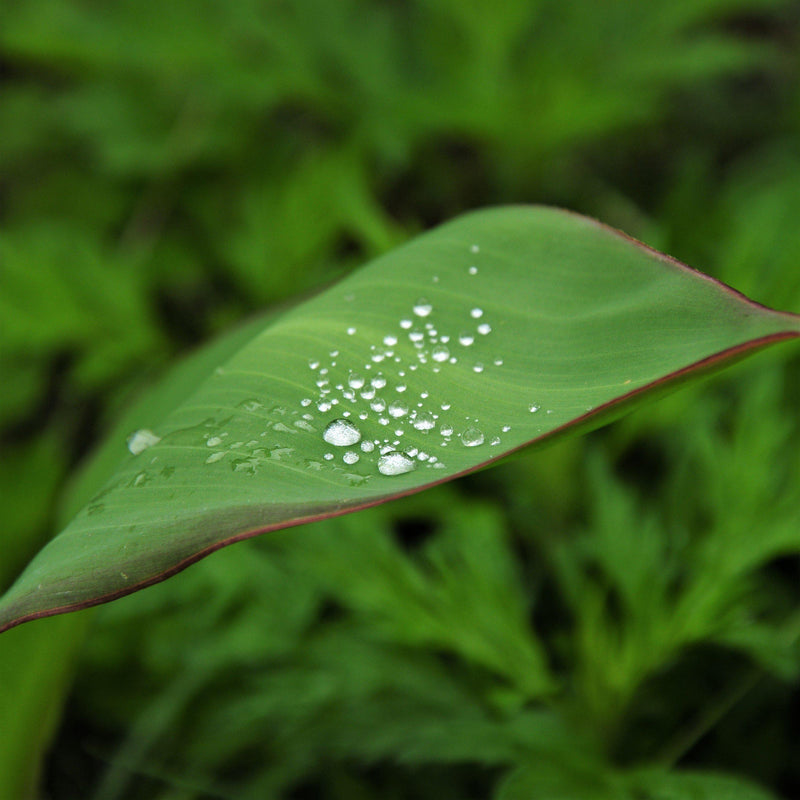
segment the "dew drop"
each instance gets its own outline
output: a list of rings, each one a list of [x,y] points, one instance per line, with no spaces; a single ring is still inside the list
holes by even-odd
[[[329,444],[340,447],[353,445],[360,441],[361,437],[361,433],[357,427],[351,422],[345,419],[336,419],[329,423],[323,433],[323,440]]]
[[[399,324],[402,329],[407,330],[411,328],[413,323],[410,319],[402,319]]]
[[[348,451],[344,453],[343,458],[344,463],[351,465],[357,463],[359,460],[359,454],[354,451]]]
[[[408,414],[408,407],[406,404],[399,401],[394,401],[388,405],[388,413],[394,418],[399,418],[404,416]]]
[[[360,393],[361,398],[366,400],[370,400],[375,397],[376,391],[374,387],[370,386],[371,387],[364,388]]]
[[[477,254],[480,250],[479,246],[477,244],[473,244],[470,248],[470,252],[474,254]]]
[[[443,411],[447,411],[451,408],[451,404],[446,402],[444,402],[440,406]]]
[[[401,393],[405,392],[407,390],[407,386],[404,384],[398,384],[396,387],[396,392]]]
[[[511,430],[511,426],[509,425],[505,425],[502,427],[502,431],[504,432],[508,432]]]
[[[318,369],[320,367],[320,363],[319,360],[311,359],[310,359],[308,363],[310,368],[314,370]]]
[[[363,377],[356,373],[351,372],[348,377],[348,385],[353,389],[359,389],[363,387],[365,383],[365,379]]]
[[[533,413],[537,412],[540,408],[540,406],[535,404],[530,404],[528,408],[529,412]]]
[[[453,435],[454,429],[452,425],[448,424],[444,424],[440,426],[440,434],[445,437],[449,437]]]
[[[473,367],[473,371],[477,373],[482,373],[484,370],[484,366],[482,363],[478,362]]]
[[[478,272],[478,268],[475,266],[470,266],[467,272],[471,275],[476,275]]]
[[[477,326],[477,331],[482,335],[487,335],[492,331],[491,326],[487,323],[482,323]]]
[[[496,366],[502,366],[504,362],[503,359],[498,357],[494,359],[493,364]]]
[[[459,435],[464,446],[471,447],[482,445],[484,441],[484,434],[477,427],[469,427]]]
[[[422,297],[413,305],[413,311],[415,315],[423,318],[429,316],[433,309],[432,304]]]
[[[127,444],[129,450],[133,455],[137,455],[160,441],[161,437],[158,436],[149,429],[141,429],[136,431],[128,437]]]
[[[329,452],[323,455],[323,458],[328,461],[329,461],[333,460],[334,456],[334,454]]]
[[[386,386],[387,381],[385,377],[381,375],[377,375],[371,379],[371,384],[374,388],[378,389],[383,388]]]
[[[376,412],[381,413],[386,410],[386,405],[385,401],[381,398],[377,398],[371,402],[370,406],[372,410]]]
[[[468,346],[472,345],[474,341],[474,336],[470,333],[464,332],[459,335],[459,343],[463,346]]]
[[[388,476],[400,475],[414,470],[415,466],[415,462],[404,453],[396,451],[391,451],[381,456],[378,460],[378,469],[381,474]]]
[[[328,411],[332,408],[332,403],[326,400],[322,400],[317,403],[317,407],[320,412],[324,413]]]
[[[435,426],[435,420],[433,415],[427,412],[423,412],[416,415],[412,423],[414,428],[421,431],[427,431],[433,429]]]
[[[470,316],[475,319],[482,317],[484,312],[481,308],[475,307],[470,310]]]
[[[397,345],[398,341],[397,337],[393,335],[387,335],[382,339],[385,346],[392,347]]]
[[[433,360],[440,363],[448,360],[450,354],[449,349],[443,345],[439,345],[434,347],[431,354]]]
[[[491,446],[495,446],[500,445],[501,441],[499,437],[496,436],[491,439],[490,444]]]
[[[419,331],[413,331],[409,333],[409,338],[412,342],[417,343],[421,343],[424,338],[424,334]]]
[[[355,335],[356,331],[356,328],[351,326],[346,329],[346,330],[347,335],[351,335],[349,336]]]
[[[375,446],[374,442],[370,440],[361,440],[360,447],[363,452],[368,453],[373,451]]]
[[[302,407],[306,407],[312,404],[312,399],[310,398],[303,398],[300,403]]]

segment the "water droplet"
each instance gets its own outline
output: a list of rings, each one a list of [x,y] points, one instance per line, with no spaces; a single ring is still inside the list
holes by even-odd
[[[476,275],[478,272],[478,268],[475,266],[470,266],[468,270],[469,274],[472,275]]]
[[[533,413],[537,412],[540,408],[540,406],[535,404],[530,404],[528,408],[529,412]]]
[[[454,429],[452,425],[448,424],[442,424],[439,429],[442,436],[449,437],[453,435]]]
[[[446,402],[444,402],[440,406],[443,411],[447,411],[451,408],[451,404]]]
[[[473,371],[477,373],[482,373],[484,370],[484,366],[482,363],[478,362],[473,367]]]
[[[381,375],[377,375],[371,379],[371,384],[374,388],[378,389],[383,388],[386,386],[387,381],[385,377]]]
[[[216,447],[220,445],[223,441],[222,437],[218,436],[215,436],[208,438],[206,442],[207,446],[212,447]]]
[[[412,342],[417,343],[421,343],[424,338],[424,333],[417,331],[413,331],[409,333],[409,338]]]
[[[475,319],[482,317],[484,312],[481,308],[475,307],[470,310],[470,316]]]
[[[433,414],[426,412],[422,412],[416,415],[412,423],[414,428],[421,431],[427,431],[433,429],[435,426],[435,420]]]
[[[348,377],[348,385],[353,389],[359,389],[363,387],[365,383],[365,379],[361,376],[356,373],[351,372]]]
[[[477,254],[480,250],[479,246],[477,244],[473,244],[470,248],[470,252],[474,254]]]
[[[303,398],[301,401],[301,406],[306,407],[312,404],[312,399],[310,398]]]
[[[308,363],[310,368],[314,370],[318,369],[320,367],[320,363],[319,360],[311,359],[310,359]]]
[[[472,345],[474,341],[474,336],[470,333],[464,332],[459,335],[459,343],[463,346],[468,346]]]
[[[491,439],[490,444],[491,446],[495,446],[500,445],[501,441],[499,437],[496,436]]]
[[[381,474],[388,476],[400,475],[414,470],[415,466],[415,462],[404,453],[396,451],[391,451],[380,457],[378,461],[378,469]]]
[[[394,418],[399,418],[405,416],[408,412],[408,406],[400,401],[395,401],[390,403],[388,407],[388,413]]]
[[[356,328],[351,326],[346,329],[346,333],[351,336],[356,334],[355,333],[357,332]]]
[[[381,398],[377,398],[371,402],[370,406],[373,411],[380,413],[386,410],[386,405],[385,401]]]
[[[336,419],[329,423],[323,433],[323,440],[329,444],[340,447],[353,445],[360,441],[361,437],[361,433],[357,427],[351,422],[345,419]]]
[[[355,451],[348,451],[344,453],[343,458],[344,463],[350,465],[354,464],[358,462],[360,457]]]
[[[221,451],[210,454],[207,459],[206,457],[205,463],[210,464],[214,463],[222,459],[225,455],[225,451]]]
[[[413,305],[413,312],[420,317],[427,317],[432,312],[433,308],[432,304],[422,297]]]
[[[133,455],[137,455],[160,441],[162,439],[149,429],[139,429],[129,436],[127,440],[127,445],[129,450]]]
[[[477,427],[469,427],[459,435],[463,444],[468,447],[480,446],[484,441],[484,434]]]
[[[370,440],[363,440],[360,444],[361,450],[366,453],[373,451],[375,446],[374,442]]]
[[[492,331],[491,326],[487,323],[482,323],[477,326],[477,331],[482,335],[487,335]]]
[[[322,400],[317,403],[317,407],[320,412],[324,413],[328,411],[332,408],[332,403],[326,400]]]
[[[494,359],[493,364],[496,366],[502,366],[504,362],[503,359],[498,357]]]
[[[407,390],[407,386],[404,384],[398,384],[396,387],[396,392],[401,393],[405,392]]]
[[[299,428],[308,432],[314,432],[316,431],[315,427],[305,420],[301,419],[294,422],[295,427]]]
[[[511,430],[511,426],[509,425],[505,425],[501,428],[503,432],[507,432]]]
[[[330,461],[334,459],[334,454],[329,452],[323,455],[323,458],[328,461]]]
[[[400,327],[405,330],[407,330],[411,328],[413,323],[410,319],[402,319],[400,322]]]
[[[360,393],[360,397],[366,400],[370,400],[375,397],[376,391],[374,387],[370,386],[371,387],[364,388]]]
[[[432,356],[433,360],[440,363],[448,360],[450,354],[449,350],[446,346],[442,345],[438,345],[432,349]]]
[[[383,337],[383,342],[385,346],[392,347],[397,345],[398,341],[397,337],[393,335],[389,334]]]

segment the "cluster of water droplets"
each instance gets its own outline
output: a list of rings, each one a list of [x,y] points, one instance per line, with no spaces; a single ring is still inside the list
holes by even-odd
[[[433,301],[418,296],[390,330],[384,330],[357,356],[358,345],[345,347],[349,340],[308,360],[309,390],[295,407],[266,406],[254,398],[240,402],[235,416],[223,421],[207,420],[199,426],[205,464],[227,463],[233,471],[254,475],[267,462],[290,461],[310,471],[333,470],[353,485],[365,482],[376,472],[392,477],[420,468],[445,469],[444,457],[449,446],[470,448],[501,445],[501,437],[511,429],[507,424],[499,430],[484,429],[479,419],[453,411],[451,396],[440,396],[438,374],[446,370],[479,374],[504,367],[504,360],[490,351],[493,319],[477,304],[463,309],[458,328],[445,331],[442,318],[453,319],[452,308],[439,315]],[[323,445],[317,458],[299,458],[293,438],[304,433],[320,437]],[[136,455],[161,440],[154,432],[142,429],[131,436],[127,446]],[[472,244],[466,271],[468,281],[478,275],[479,246]],[[359,332],[353,324],[342,329],[346,337],[353,337]],[[253,438],[255,418],[263,429]],[[236,436],[236,421],[248,435]],[[533,414],[539,406],[532,402],[527,409]],[[447,381],[448,391],[459,382]],[[439,284],[438,276],[432,276],[432,283]],[[309,452],[305,444],[299,452]]]

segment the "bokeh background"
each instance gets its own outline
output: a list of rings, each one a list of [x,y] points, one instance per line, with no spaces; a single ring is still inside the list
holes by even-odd
[[[548,203],[590,214],[723,280],[765,304],[800,313],[800,3],[777,0],[10,0],[0,6],[0,588],[57,529],[64,488],[123,407],[183,353],[259,310],[308,295],[411,236],[468,209],[504,203]],[[786,344],[697,388],[686,389],[604,430],[385,507],[235,545],[165,583],[100,609],[23,626],[0,637],[0,797],[105,800],[241,798],[439,800],[762,798],[800,796],[800,425],[800,351]]]

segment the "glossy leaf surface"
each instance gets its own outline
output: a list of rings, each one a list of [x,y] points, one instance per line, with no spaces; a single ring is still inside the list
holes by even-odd
[[[125,432],[141,428],[128,453],[122,436],[112,437],[103,464],[119,466],[70,524],[38,555],[0,603],[0,630],[30,619],[108,601],[165,578],[220,547],[255,534],[372,505],[475,470],[520,448],[601,424],[649,396],[720,367],[770,343],[800,335],[800,317],[760,307],[729,288],[590,219],[544,207],[509,207],[467,214],[382,257],[316,297],[279,316],[252,326],[195,357],[133,412]]]

